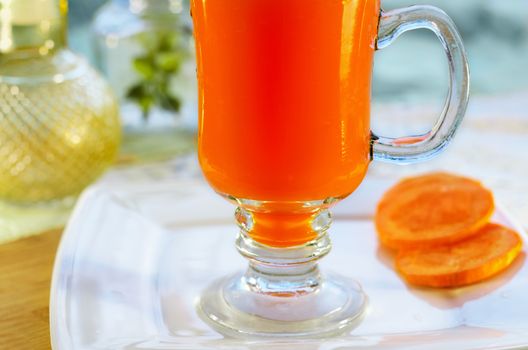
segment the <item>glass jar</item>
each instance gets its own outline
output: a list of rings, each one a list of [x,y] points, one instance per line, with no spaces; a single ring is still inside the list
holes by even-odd
[[[66,45],[67,0],[14,0],[0,3],[0,198],[8,202],[25,203],[45,202],[75,195],[96,179],[115,159],[120,144],[120,127],[117,104],[109,87],[103,78],[81,58],[69,51]]]
[[[165,132],[173,128],[193,130],[196,128],[197,102],[197,92],[195,72],[195,60],[191,21],[188,0],[112,0],[101,8],[94,19],[93,27],[98,65],[107,77],[121,101],[121,115],[126,133],[149,132]]]

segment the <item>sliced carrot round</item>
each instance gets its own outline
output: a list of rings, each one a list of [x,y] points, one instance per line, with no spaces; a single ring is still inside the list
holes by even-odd
[[[467,178],[444,173],[433,173],[403,180],[388,191],[384,196],[378,206],[375,219],[376,226],[381,242],[388,247],[396,249],[405,249],[434,246],[453,243],[468,238],[488,222],[494,210],[494,202],[492,193],[476,181]]]
[[[412,250],[400,251],[396,259],[396,266],[399,271],[409,283],[417,285],[435,287],[456,287],[478,282],[494,275],[503,270],[511,264],[522,249],[522,241],[517,233],[505,227],[495,224],[487,224],[474,236],[458,243],[430,248],[421,248]]]

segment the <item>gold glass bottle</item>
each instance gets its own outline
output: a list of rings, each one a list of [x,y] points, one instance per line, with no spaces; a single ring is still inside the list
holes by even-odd
[[[120,126],[116,101],[106,82],[81,58],[69,51],[66,45],[66,30],[67,0],[0,0],[0,199],[20,203],[32,203],[53,200],[77,194],[100,175],[113,161],[117,153],[120,140]]]

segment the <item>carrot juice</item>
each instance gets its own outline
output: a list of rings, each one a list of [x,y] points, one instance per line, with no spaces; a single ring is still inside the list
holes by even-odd
[[[193,0],[192,7],[197,50],[199,93],[199,158],[205,177],[216,191],[238,198],[277,203],[302,202],[344,197],[354,191],[363,179],[370,161],[370,109],[371,75],[379,12],[379,0]],[[303,243],[313,238],[314,232],[305,224],[294,224],[288,213],[268,209],[266,214],[256,213],[253,237],[262,243],[279,246]],[[303,222],[309,222],[315,214],[302,212]]]

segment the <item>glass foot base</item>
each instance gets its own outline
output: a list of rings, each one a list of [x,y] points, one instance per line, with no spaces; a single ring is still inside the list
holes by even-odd
[[[359,324],[366,309],[367,297],[358,283],[353,280],[338,276],[329,275],[321,276],[316,270],[317,276],[313,285],[303,289],[294,287],[295,293],[281,292],[263,288],[257,276],[247,272],[221,279],[216,281],[203,292],[197,304],[198,311],[203,320],[216,330],[222,334],[233,337],[319,337],[337,335],[347,332]]]

